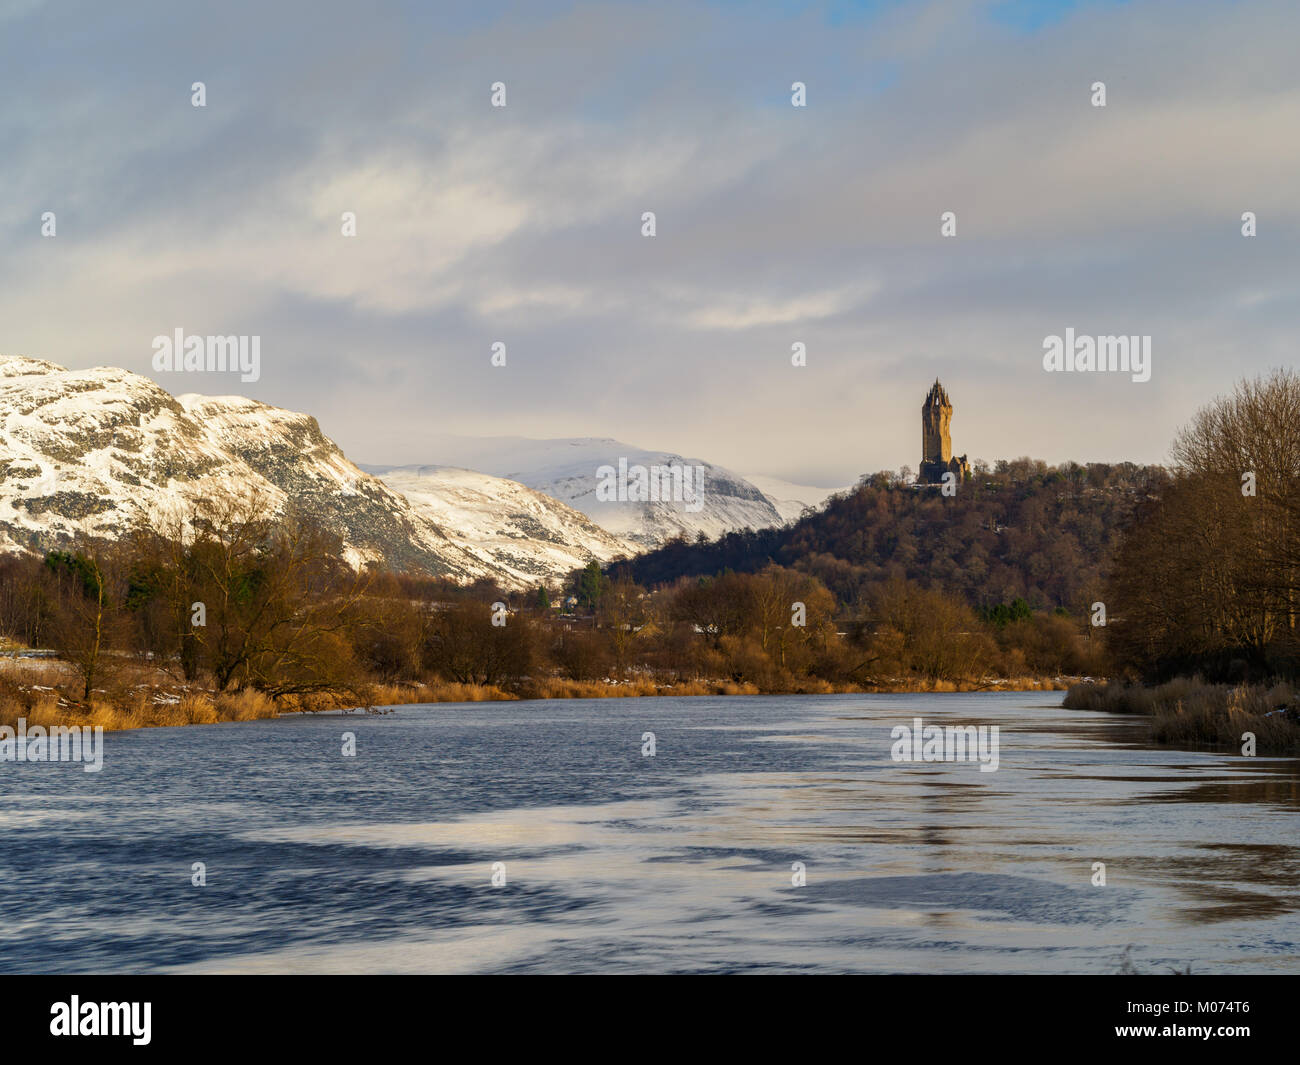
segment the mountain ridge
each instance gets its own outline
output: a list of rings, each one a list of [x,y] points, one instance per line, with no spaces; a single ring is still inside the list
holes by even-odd
[[[593,557],[606,562],[628,547],[560,503],[498,478],[482,477],[475,486],[480,509],[491,508],[494,496],[510,502],[501,504],[546,516],[549,525],[545,547],[530,553],[527,536],[519,535],[509,545],[467,540],[437,521],[426,499],[414,502],[351,462],[313,416],[238,396],[173,395],[151,380],[116,366],[74,370],[28,356],[0,356],[0,548],[29,551],[65,547],[87,539],[119,539],[138,522],[187,508],[206,496],[260,491],[276,510],[289,503],[341,538],[348,561],[356,567],[371,562],[465,582],[488,577],[514,589],[560,577]]]
[[[652,549],[683,535],[693,539],[701,533],[711,538],[740,529],[780,526],[792,515],[788,507],[785,514],[765,493],[738,474],[721,466],[674,452],[641,448],[607,437],[541,438],[513,437],[462,437],[443,435],[430,444],[448,459],[446,463],[518,482],[571,506],[612,534],[645,549]],[[698,511],[680,501],[604,500],[598,497],[601,467],[618,468],[621,459],[630,467],[697,467],[703,470],[704,487]],[[380,477],[414,466],[361,464],[361,468]]]

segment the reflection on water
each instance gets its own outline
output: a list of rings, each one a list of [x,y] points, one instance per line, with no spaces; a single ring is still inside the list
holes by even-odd
[[[1058,695],[985,694],[643,699],[400,708],[386,717],[331,716],[107,735],[104,771],[86,775],[76,766],[0,762],[0,971],[625,972],[648,971],[1115,972],[1124,948],[1141,971],[1299,972],[1300,784],[1297,761],[1142,747],[1138,721],[1060,709]],[[932,723],[1000,726],[1000,769],[982,774],[975,763],[893,763],[889,730],[919,715]],[[356,733],[357,757],[340,756],[343,732]],[[657,755],[641,757],[642,732],[656,733]],[[1105,862],[1107,886],[1093,887],[1093,862]],[[194,862],[206,865],[207,886],[191,886]],[[792,886],[793,862],[805,863],[807,884]],[[505,886],[491,885],[494,862],[505,863]]]

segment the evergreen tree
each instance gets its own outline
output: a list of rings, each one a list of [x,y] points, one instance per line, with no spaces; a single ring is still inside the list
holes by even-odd
[[[594,610],[605,589],[607,581],[598,562],[593,559],[580,573],[577,584],[576,594],[580,604],[588,609]]]

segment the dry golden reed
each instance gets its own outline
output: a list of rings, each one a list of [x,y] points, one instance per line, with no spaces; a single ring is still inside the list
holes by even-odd
[[[1069,708],[1148,716],[1150,740],[1162,744],[1242,747],[1245,732],[1255,734],[1257,753],[1284,754],[1300,753],[1300,692],[1290,683],[1243,685],[1209,684],[1198,678],[1181,678],[1153,687],[1115,683],[1081,683],[1070,688],[1063,704]]]

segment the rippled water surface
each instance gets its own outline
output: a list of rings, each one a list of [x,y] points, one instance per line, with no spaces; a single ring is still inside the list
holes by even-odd
[[[0,971],[460,972],[607,971],[1117,972],[1126,956],[1140,971],[1300,972],[1300,779],[1296,761],[1144,747],[1134,720],[1059,709],[1059,693],[624,699],[403,707],[386,716],[334,715],[106,735],[104,771],[86,775],[79,766],[0,763]],[[986,774],[970,763],[893,763],[889,730],[920,715],[928,723],[1000,726],[1000,769]],[[206,864],[207,886],[191,886],[193,862]],[[345,731],[356,734],[356,758],[340,755]],[[641,756],[644,731],[656,733],[657,755]],[[805,863],[807,885],[792,886],[792,862]],[[1096,861],[1106,863],[1106,886],[1091,885]],[[505,886],[490,883],[495,862],[505,863]]]

